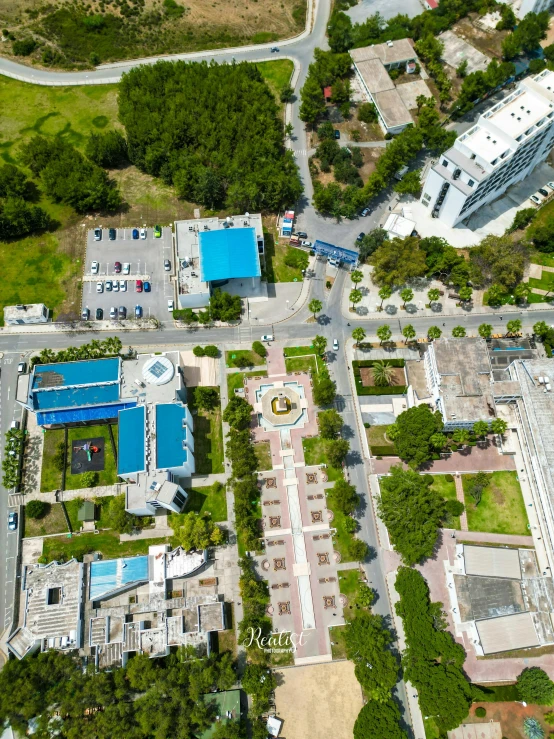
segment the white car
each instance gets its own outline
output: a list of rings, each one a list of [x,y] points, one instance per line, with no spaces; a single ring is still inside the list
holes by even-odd
[[[301,246],[306,247],[310,247],[312,246],[312,242],[308,240],[302,240],[301,242]]]
[[[540,197],[541,196],[533,195],[529,197],[532,203],[539,205],[541,204],[542,200]]]
[[[114,280],[113,283],[113,288],[112,288],[114,292],[119,292],[119,282],[118,280]]]
[[[145,228],[141,228],[140,231],[140,238],[142,239],[146,239],[147,233]]]
[[[100,241],[102,238],[102,229],[98,228],[95,228],[94,231],[94,240],[96,241]]]
[[[110,318],[112,319],[116,319],[118,314],[117,309],[116,307],[111,307],[110,310]]]
[[[174,303],[173,299],[168,299],[167,303],[168,311],[171,312],[174,310]]]
[[[120,291],[125,292],[127,291],[127,281],[125,280],[120,280],[119,283]]]
[[[334,339],[333,342],[333,349],[334,351],[338,351],[339,347],[339,343],[337,339]]]
[[[104,287],[104,286],[103,282],[99,281],[96,285],[96,292],[99,293],[103,293]]]
[[[97,275],[99,271],[99,262],[95,260],[91,263],[91,272],[93,275]]]
[[[125,275],[129,275],[130,273],[130,263],[123,263],[122,269],[122,273]]]
[[[269,342],[274,341],[274,336],[272,335],[262,335],[261,340],[263,342]]]

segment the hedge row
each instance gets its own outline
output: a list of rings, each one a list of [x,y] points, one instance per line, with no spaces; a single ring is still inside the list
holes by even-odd
[[[405,359],[386,359],[384,360],[354,360],[352,363],[355,373],[357,368],[368,368],[373,367],[375,363],[384,361],[391,367],[401,368],[405,367]]]
[[[371,395],[401,395],[407,393],[407,386],[377,386],[365,387],[356,379],[356,387],[358,396]]]
[[[392,456],[396,457],[398,456],[392,446],[375,446],[371,445],[370,448],[371,454],[374,456]]]

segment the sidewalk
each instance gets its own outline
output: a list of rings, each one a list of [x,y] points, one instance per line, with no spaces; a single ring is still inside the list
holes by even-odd
[[[465,501],[462,481],[460,473],[459,475],[458,473],[455,477],[456,499],[464,505],[464,510],[460,517],[460,524],[462,532],[467,532],[468,530],[467,513],[465,509]]]
[[[473,532],[465,530],[463,531],[454,531],[456,539],[465,542],[485,543],[502,544],[507,546],[524,547],[534,547],[533,536],[524,536],[497,534],[493,533]]]

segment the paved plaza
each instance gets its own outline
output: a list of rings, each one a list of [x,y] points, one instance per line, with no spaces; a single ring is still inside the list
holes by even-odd
[[[326,506],[326,490],[330,485],[323,467],[306,467],[301,438],[318,435],[310,376],[305,373],[285,374],[281,348],[270,347],[268,359],[269,376],[249,378],[245,389],[246,397],[253,406],[255,419],[252,431],[254,442],[269,442],[273,469],[259,474],[265,546],[265,553],[257,558],[258,573],[268,580],[271,600],[268,610],[276,632],[293,632],[304,637],[294,656],[296,665],[332,660],[329,627],[344,623],[337,568],[340,557],[333,547],[331,524],[333,514]]]

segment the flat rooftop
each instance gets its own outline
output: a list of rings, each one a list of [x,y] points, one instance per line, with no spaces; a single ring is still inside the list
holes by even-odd
[[[22,304],[10,306],[4,306],[4,321],[17,321],[26,322],[33,317],[35,319],[43,317],[46,306],[42,303],[38,304]]]
[[[390,44],[384,43],[350,50],[350,55],[355,63],[361,62],[373,59],[379,59],[384,65],[398,63],[414,59],[417,59],[412,40],[406,39],[394,40]]]
[[[108,359],[88,360],[51,364],[35,365],[32,377],[32,390],[51,388],[64,388],[70,386],[80,386],[103,383],[113,383],[119,381],[121,360],[117,358],[106,358]]]
[[[239,278],[260,277],[261,271],[256,234],[256,229],[252,227],[246,227],[235,229],[233,225],[216,230],[204,231],[199,232],[200,267],[201,279],[207,282]]]
[[[357,63],[356,66],[366,85],[371,94],[384,91],[394,89],[395,85],[388,72],[379,59],[374,58],[363,61]]]
[[[482,547],[478,546],[464,545],[463,549],[465,564],[465,570],[467,575],[477,575],[489,577],[519,579],[522,577],[519,553],[517,549],[505,549],[497,547]]]
[[[135,360],[126,360],[122,363],[121,386],[122,397],[146,403],[172,403],[176,398],[177,391],[183,387],[179,370],[180,361],[179,352],[167,352],[161,355],[139,354]],[[168,360],[173,366],[174,370],[172,374],[164,374],[161,379],[170,378],[165,382],[158,384],[155,377],[147,367],[163,358],[165,364]]]
[[[538,646],[540,643],[534,623],[533,615],[527,612],[476,621],[476,625],[483,650],[485,654],[528,648]]]
[[[401,125],[412,123],[413,119],[396,88],[377,93],[373,96],[376,103],[386,124],[390,128]]]
[[[120,412],[118,416],[118,451],[117,470],[119,475],[126,475],[145,471],[146,467],[146,410],[144,404]]]
[[[162,469],[182,466],[188,462],[188,451],[186,447],[189,431],[186,422],[186,407],[173,403],[156,405],[155,411],[156,415],[156,456],[157,460],[156,467]]]
[[[198,605],[199,621],[199,630],[204,632],[219,631],[225,629],[224,614],[224,602],[218,602],[214,603],[207,603]]]

